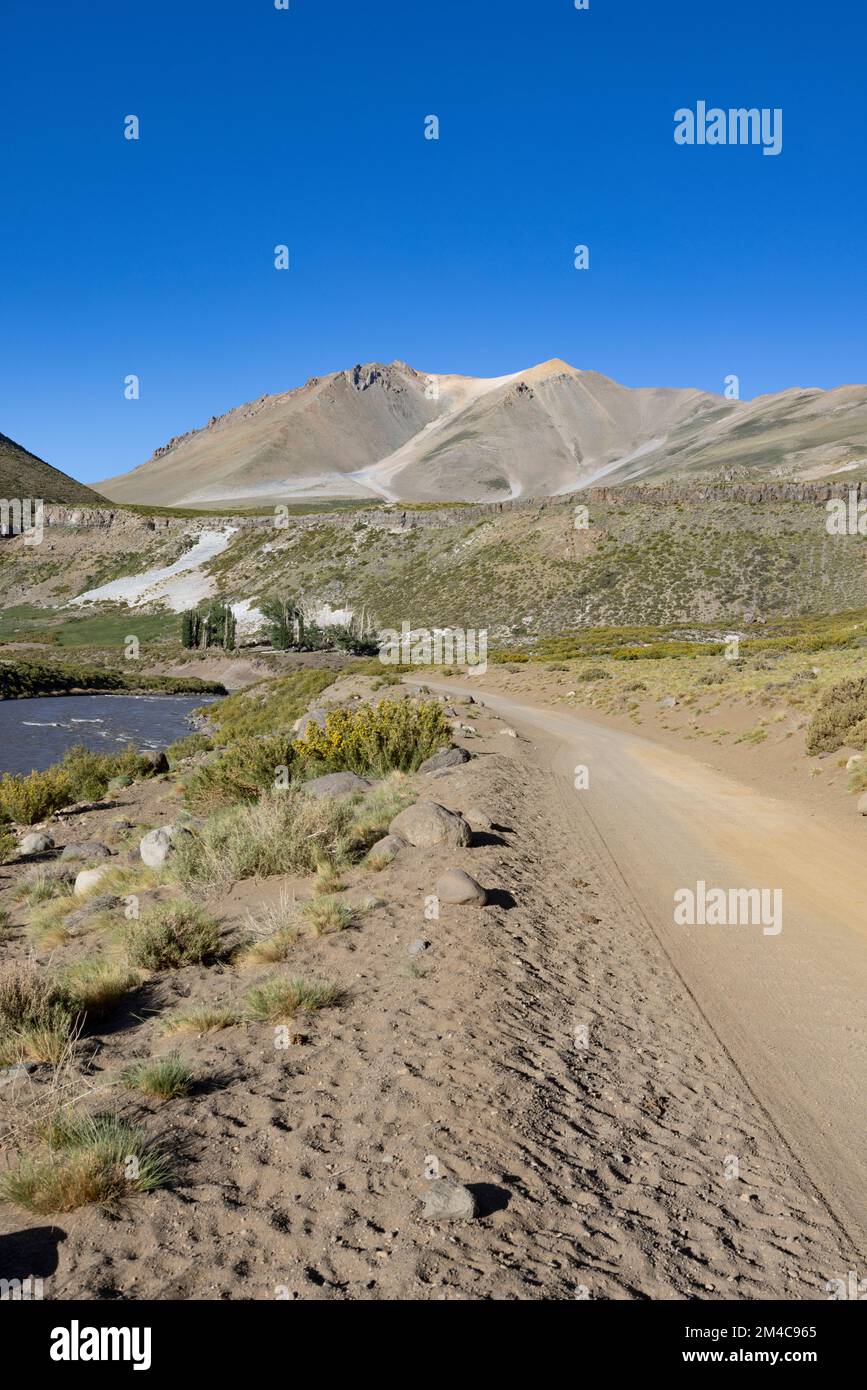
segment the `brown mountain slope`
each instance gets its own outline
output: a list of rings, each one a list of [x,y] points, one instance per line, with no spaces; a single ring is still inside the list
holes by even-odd
[[[734,468],[779,476],[815,479],[867,460],[867,386],[849,386],[833,391],[793,390],[743,403],[691,389],[627,388],[593,371],[580,371],[555,358],[526,371],[492,379],[423,374],[401,362],[373,364],[313,379],[294,391],[249,403],[170,443],[139,468],[99,485],[112,500],[153,504],[222,506],[267,505],[308,497],[381,498],[400,501],[489,500],[559,494],[593,482],[708,475]]]
[[[0,496],[8,500],[29,498],[58,503],[88,503],[92,505],[104,504],[105,498],[34,455],[5,435],[0,434]]]

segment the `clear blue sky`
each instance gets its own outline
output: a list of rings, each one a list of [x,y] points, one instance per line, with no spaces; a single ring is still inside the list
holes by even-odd
[[[3,75],[0,87],[0,430],[82,480],[93,481],[138,464],[168,438],[242,402],[359,361],[404,359],[423,370],[499,375],[556,355],[632,385],[689,385],[720,391],[726,374],[738,373],[744,397],[793,386],[867,381],[865,11],[855,0],[592,0],[586,13],[567,0],[292,0],[286,13],[267,0],[3,0],[0,21]],[[702,99],[721,106],[783,107],[783,154],[773,159],[754,147],[680,148],[673,141],[673,111]],[[292,269],[273,269],[274,244],[289,244]],[[572,266],[575,243],[590,245],[590,272]],[[123,378],[141,376],[141,400],[124,401]],[[138,144],[122,138],[128,113],[142,120]],[[440,142],[422,138],[428,114],[441,118]]]

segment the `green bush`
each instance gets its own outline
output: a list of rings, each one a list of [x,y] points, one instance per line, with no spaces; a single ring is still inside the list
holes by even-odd
[[[417,704],[406,701],[382,701],[373,706],[363,705],[354,709],[338,709],[328,713],[324,729],[310,723],[303,738],[294,744],[296,764],[309,774],[322,771],[350,771],[360,775],[384,776],[393,771],[413,772],[421,763],[450,742],[450,729],[442,705],[434,701]]]
[[[232,742],[219,758],[196,769],[184,786],[185,803],[194,811],[208,815],[237,804],[256,801],[267,790],[274,787],[278,768],[287,768],[287,777],[294,761],[293,747],[289,737],[259,738],[245,737]]]
[[[808,726],[806,736],[806,751],[811,755],[823,752],[833,752],[842,746],[866,747],[867,742],[862,721],[867,720],[867,678],[845,680],[835,685],[825,693]]]
[[[208,963],[218,958],[223,953],[219,923],[204,910],[192,902],[178,900],[157,905],[139,919],[130,930],[128,940],[129,957],[133,964],[149,970],[175,969],[187,965]]]

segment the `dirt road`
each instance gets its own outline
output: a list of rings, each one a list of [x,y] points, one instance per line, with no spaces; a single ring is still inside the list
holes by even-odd
[[[865,1107],[867,1092],[867,857],[859,825],[845,838],[829,832],[802,812],[737,783],[691,757],[598,724],[577,714],[517,702],[482,690],[475,681],[463,686],[532,740],[556,774],[553,782],[564,818],[588,818],[666,954],[748,1086],[859,1250],[867,1250]],[[676,925],[675,893],[703,882],[710,888],[754,888],[781,891],[782,925],[777,935],[760,924]]]

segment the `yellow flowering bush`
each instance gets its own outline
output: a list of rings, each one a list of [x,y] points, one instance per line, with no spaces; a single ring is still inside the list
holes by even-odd
[[[375,706],[367,704],[355,709],[338,709],[328,713],[324,729],[309,723],[303,739],[297,740],[294,746],[296,758],[310,775],[320,771],[350,771],[360,775],[384,776],[394,770],[411,772],[435,752],[450,742],[450,732],[442,706],[434,701],[417,704],[406,701],[381,700]]]

